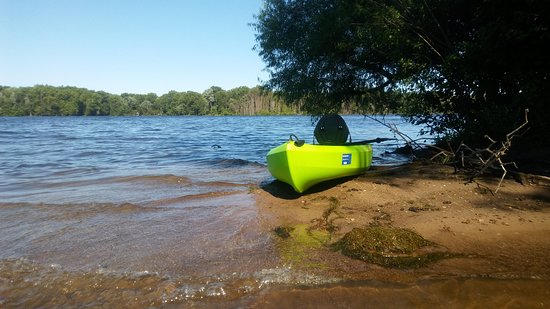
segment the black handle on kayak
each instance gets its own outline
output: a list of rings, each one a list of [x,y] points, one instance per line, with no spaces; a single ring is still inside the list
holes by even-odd
[[[292,134],[291,134],[289,138],[290,141],[294,141],[294,144],[298,147],[300,147],[304,145],[305,141],[306,140],[300,140],[296,135]]]
[[[378,143],[391,140],[395,140],[395,138],[377,138],[375,139],[366,140],[355,142],[345,144],[348,145],[361,145],[365,144]]]

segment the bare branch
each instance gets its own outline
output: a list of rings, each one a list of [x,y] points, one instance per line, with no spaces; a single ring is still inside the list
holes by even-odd
[[[393,133],[397,135],[408,145],[412,147],[414,144],[414,147],[418,149],[422,147],[416,142],[416,140],[410,137],[404,133],[398,130],[397,126],[394,124],[389,124],[382,121],[374,117],[366,115],[365,117],[367,117],[377,122],[386,127]]]
[[[432,158],[433,159],[441,155],[443,155],[453,160],[456,168],[456,164],[460,162],[461,169],[469,176],[471,181],[475,178],[487,173],[488,170],[502,170],[502,174],[497,187],[494,193],[498,192],[507,173],[506,165],[512,165],[518,168],[514,162],[503,162],[503,158],[507,153],[512,145],[512,140],[528,123],[528,108],[525,111],[525,122],[514,130],[507,134],[505,140],[500,143],[500,147],[497,146],[499,143],[487,135],[483,136],[491,142],[486,148],[474,149],[463,143],[453,153],[452,149],[449,151],[443,150]]]

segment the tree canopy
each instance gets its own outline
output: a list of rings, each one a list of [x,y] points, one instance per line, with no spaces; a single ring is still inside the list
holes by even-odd
[[[549,137],[550,127],[546,118],[550,111],[547,98],[550,81],[548,56],[550,0],[513,1],[391,0],[266,0],[253,25],[256,32],[256,48],[266,64],[270,77],[265,86],[312,114],[337,113],[348,104],[358,104],[365,111],[383,112],[388,108],[410,114],[413,122],[426,125],[433,132],[472,140],[485,134],[498,138],[523,122],[524,109],[529,108],[532,129]]]

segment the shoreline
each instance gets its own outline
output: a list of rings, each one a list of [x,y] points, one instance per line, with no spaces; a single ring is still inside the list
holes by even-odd
[[[285,262],[295,268],[352,281],[373,280],[400,283],[411,283],[420,280],[445,278],[450,279],[473,278],[550,280],[550,194],[547,184],[523,185],[510,178],[504,180],[497,194],[491,194],[500,179],[487,177],[478,179],[476,183],[470,183],[454,172],[452,167],[428,162],[417,161],[409,164],[391,168],[375,168],[358,177],[315,188],[301,195],[295,193],[288,186],[277,181],[265,185],[255,191],[256,202],[263,220],[264,229],[274,231],[277,227],[305,225],[312,229],[332,206],[335,210],[324,222],[330,221],[334,228],[326,244],[309,250],[299,260],[292,259]],[[421,267],[410,269],[389,268],[350,258],[329,247],[354,228],[362,228],[374,225],[408,229],[417,233],[427,240],[436,244],[439,249],[454,256]],[[275,236],[278,241],[284,245],[285,240]]]

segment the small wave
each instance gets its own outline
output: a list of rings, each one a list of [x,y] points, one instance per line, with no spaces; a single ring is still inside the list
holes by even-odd
[[[246,187],[255,186],[258,184],[248,183],[238,183],[222,181],[209,181],[205,182],[199,182],[198,184],[202,185],[200,186],[213,187],[217,188],[220,187]]]
[[[0,209],[15,209],[24,207],[28,207],[37,204],[27,203],[10,203],[0,202]]]
[[[15,169],[32,168],[55,168],[60,166],[60,164],[54,163],[37,163],[35,164],[23,163],[16,166],[15,165]]]
[[[155,207],[151,207],[150,205],[140,205],[132,203],[125,202],[123,203],[96,203],[74,204],[68,204],[73,206],[79,206],[77,207],[66,207],[67,204],[62,204],[63,208],[69,208],[73,209],[72,211],[85,213],[89,214],[106,213],[118,214],[125,213],[130,213],[146,211],[158,211],[159,209]]]
[[[218,191],[216,192],[212,192],[193,194],[182,196],[157,200],[149,203],[146,205],[155,207],[162,206],[194,200],[199,200],[211,198],[215,198],[225,196],[237,194],[242,193],[242,191]]]
[[[44,186],[47,187],[69,187],[76,186],[99,185],[106,184],[129,183],[134,183],[165,184],[187,184],[191,182],[191,180],[185,177],[171,174],[167,174],[163,175],[156,175],[122,176],[117,176],[80,180],[55,182]],[[92,171],[82,169],[80,172],[86,173]],[[74,173],[70,171],[66,171],[67,175]],[[56,176],[63,176],[62,172],[58,172],[62,174]]]
[[[220,167],[228,167],[226,168],[239,167],[249,166],[256,167],[264,167],[264,165],[257,162],[245,160],[243,159],[237,159],[217,158],[219,159],[215,159],[209,160],[209,163]]]
[[[111,178],[112,182],[146,182],[151,183],[172,184],[186,184],[191,183],[190,179],[186,177],[173,175],[174,174],[164,174],[162,175],[149,175],[131,176],[127,176]]]
[[[68,156],[71,157],[75,158],[89,157],[93,157],[104,154],[106,152],[102,151],[84,151]]]
[[[191,183],[190,179],[180,176],[170,175],[172,174],[164,175],[127,176],[118,176],[95,178],[80,180],[70,180],[71,174],[79,172],[77,171],[67,171],[63,172],[58,172],[53,175],[62,180],[61,181],[49,182],[35,182],[26,185],[26,189],[32,188],[37,189],[56,189],[61,188],[66,191],[73,190],[77,187],[98,186],[102,186],[114,184],[134,184],[138,183],[168,185],[182,185]],[[26,192],[25,194],[21,195],[10,194],[11,197],[26,196],[33,195]],[[81,173],[88,173],[91,171],[80,170]],[[40,194],[43,192],[36,192],[35,194]]]
[[[95,173],[99,171],[100,169],[96,167],[90,167],[88,168],[76,168],[70,169],[54,172],[50,175],[52,176],[59,177],[76,175],[89,174]]]
[[[36,208],[36,216],[40,217],[45,211],[49,211],[48,214],[50,218],[59,220],[72,219],[91,216],[98,214],[109,213],[113,214],[130,213],[148,211],[159,211],[159,209],[153,205],[141,205],[125,202],[123,203],[62,203],[58,204],[32,203],[0,203],[0,209],[4,210],[11,209],[19,209],[28,208],[34,211],[33,207]],[[33,217],[29,214],[28,220],[32,221]]]
[[[104,204],[107,205],[109,209],[116,211],[118,213],[134,212],[146,210],[152,210],[148,207],[146,207],[131,203],[124,203],[120,204]]]
[[[11,282],[3,290],[0,304],[5,306],[42,307],[104,306],[109,307],[159,307],[167,305],[213,305],[217,303],[226,307],[233,301],[244,301],[243,297],[255,295],[263,289],[275,284],[283,284],[293,286],[309,286],[339,282],[339,280],[300,273],[288,268],[265,269],[254,273],[236,273],[215,275],[199,278],[180,276],[169,276],[145,270],[127,271],[123,272],[110,270],[106,267],[99,265],[97,269],[86,271],[70,271],[57,264],[44,265],[23,258],[17,259],[0,260],[0,279]],[[52,296],[55,290],[56,297]]]

